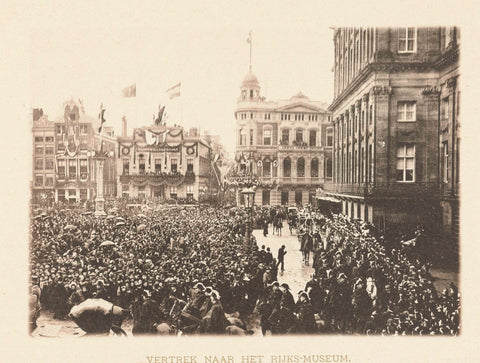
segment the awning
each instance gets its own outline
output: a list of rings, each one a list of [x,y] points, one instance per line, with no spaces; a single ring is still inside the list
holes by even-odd
[[[317,196],[316,199],[319,200],[335,203],[341,203],[341,200],[331,197],[327,196]]]

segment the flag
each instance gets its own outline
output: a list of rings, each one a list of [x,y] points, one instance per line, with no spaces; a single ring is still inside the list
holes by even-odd
[[[136,85],[135,83],[131,85],[130,86],[123,89],[122,90],[122,97],[129,98],[136,97]]]
[[[106,121],[104,117],[105,111],[105,110],[103,106],[103,102],[100,107],[100,111],[98,117],[100,121],[100,126],[98,130],[99,133],[101,133],[103,126],[103,125]]]
[[[165,108],[165,106],[160,106],[159,104],[159,110],[157,119],[155,119],[155,124],[157,125],[161,125],[162,123],[162,119],[164,114]]]
[[[252,32],[250,29],[249,35],[247,39],[247,43],[251,44],[252,40]]]
[[[180,90],[181,84],[179,81],[179,83],[168,89],[166,92],[169,96],[170,99],[172,99],[180,96]]]

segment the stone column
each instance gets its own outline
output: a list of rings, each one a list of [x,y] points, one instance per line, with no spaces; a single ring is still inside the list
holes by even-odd
[[[103,172],[105,160],[106,158],[102,156],[98,156],[95,158],[96,164],[96,187],[95,210],[95,216],[105,216],[106,214],[105,210],[104,187],[104,179],[103,181],[104,174]]]

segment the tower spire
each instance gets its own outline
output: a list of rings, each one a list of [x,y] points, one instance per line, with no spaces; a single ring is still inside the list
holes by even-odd
[[[250,30],[249,35],[249,37],[247,39],[247,43],[249,43],[250,47],[250,60],[249,67],[250,73],[252,70],[252,30]]]

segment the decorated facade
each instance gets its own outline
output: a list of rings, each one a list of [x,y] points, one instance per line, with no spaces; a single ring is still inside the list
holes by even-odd
[[[183,200],[188,203],[195,202],[208,193],[211,186],[210,180],[212,165],[212,155],[210,146],[198,133],[194,128],[187,133],[182,126],[169,126],[159,123],[153,125],[135,128],[131,137],[117,137],[117,173],[119,177],[117,187],[119,197],[145,199],[156,198],[162,200]]]
[[[306,204],[312,201],[318,189],[323,189],[325,183],[332,180],[332,166],[331,151],[333,143],[333,127],[329,114],[326,110],[327,104],[311,100],[300,92],[287,100],[269,101],[260,95],[260,87],[257,77],[250,71],[241,84],[241,92],[235,113],[236,125],[236,151],[235,155],[236,169],[230,174],[228,183],[237,188],[237,203],[243,204],[241,190],[243,186],[253,184],[256,188],[255,205],[277,205]]]

